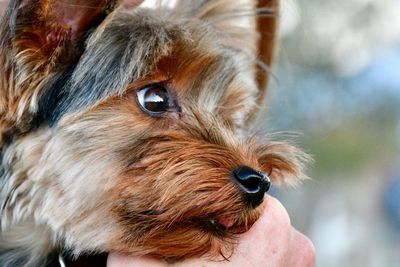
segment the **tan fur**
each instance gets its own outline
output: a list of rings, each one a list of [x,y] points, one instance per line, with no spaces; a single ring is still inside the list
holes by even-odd
[[[81,16],[88,10],[80,10],[77,14],[66,12],[56,19],[57,10],[65,4],[55,1],[38,1],[38,7],[26,10],[26,5],[38,0],[27,0],[7,13],[9,21],[16,14],[16,29],[2,21],[0,67],[1,77],[0,116],[1,151],[0,212],[1,216],[0,263],[11,265],[18,261],[26,265],[40,263],[51,251],[68,251],[74,255],[114,251],[145,255],[174,260],[206,254],[212,258],[231,255],[238,235],[248,229],[259,216],[260,208],[252,208],[244,200],[241,192],[231,176],[234,169],[244,165],[268,174],[275,183],[293,183],[304,178],[304,164],[310,158],[290,143],[252,136],[248,131],[248,119],[253,117],[265,89],[266,77],[260,75],[257,53],[270,64],[272,39],[268,37],[269,49],[260,42],[266,38],[266,31],[257,29],[262,21],[257,16],[269,9],[255,10],[256,3],[230,0],[206,1],[183,1],[173,10],[162,6],[155,10],[136,10],[131,14],[118,9],[96,24],[86,39],[84,32],[96,20],[81,22]],[[139,107],[136,92],[145,86],[159,82],[168,87],[181,109],[153,118]],[[223,232],[206,229],[206,222],[222,217],[230,219],[234,225]],[[107,15],[118,1],[102,1],[91,18]],[[27,25],[23,20],[37,14],[38,25]],[[58,103],[44,97],[48,95],[62,99]],[[28,231],[44,233],[41,238]],[[238,24],[234,19],[249,17]],[[275,24],[271,24],[270,30],[275,33]]]

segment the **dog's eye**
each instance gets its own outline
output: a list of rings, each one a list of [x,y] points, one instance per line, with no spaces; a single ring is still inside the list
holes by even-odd
[[[170,110],[170,102],[168,90],[163,86],[159,84],[155,84],[153,85],[147,86],[141,89],[137,93],[137,98],[140,106],[143,110],[151,115],[159,115],[166,112]]]

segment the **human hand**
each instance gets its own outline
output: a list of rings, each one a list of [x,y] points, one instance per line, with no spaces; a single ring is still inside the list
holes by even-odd
[[[223,266],[286,267],[311,267],[315,265],[315,250],[310,240],[292,227],[290,221],[289,217],[285,209],[278,200],[267,195],[265,200],[266,204],[262,215],[249,231],[242,235],[232,257],[227,261],[223,260],[219,261],[214,261],[204,258],[189,259],[179,263],[171,264],[161,261],[148,258],[143,258],[117,254],[109,254],[107,267],[133,267],[142,266],[163,267],[172,266],[176,267],[183,266],[208,266],[212,267]]]

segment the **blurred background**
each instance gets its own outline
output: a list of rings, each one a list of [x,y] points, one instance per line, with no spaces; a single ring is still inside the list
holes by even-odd
[[[318,267],[400,267],[400,0],[348,0],[344,1],[326,0],[283,0],[280,50],[277,58],[278,62],[274,71],[276,78],[272,81],[264,117],[265,127],[268,131],[293,131],[303,133],[295,140],[309,153],[313,155],[315,162],[307,171],[312,180],[294,189],[288,188],[275,189],[274,194],[281,200],[291,216],[293,225],[310,237],[316,246]]]

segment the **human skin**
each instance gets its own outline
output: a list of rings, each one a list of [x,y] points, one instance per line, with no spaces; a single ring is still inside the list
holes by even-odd
[[[309,239],[292,227],[287,211],[278,200],[270,196],[266,196],[264,209],[262,215],[249,231],[241,235],[239,238],[238,244],[233,254],[228,261],[222,260],[218,261],[201,258],[190,259],[182,262],[171,264],[154,259],[137,257],[113,253],[109,255],[107,267],[137,267],[141,266],[164,267],[171,266],[178,267],[182,266],[191,267],[205,266],[209,267],[228,266],[281,267],[310,267],[315,266],[315,250],[313,245]]]

